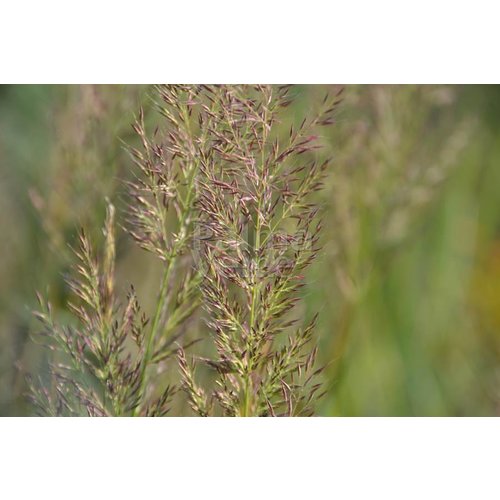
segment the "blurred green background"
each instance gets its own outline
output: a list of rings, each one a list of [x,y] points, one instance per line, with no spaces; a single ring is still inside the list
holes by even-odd
[[[325,375],[328,392],[317,410],[320,415],[367,416],[498,415],[500,404],[500,86],[347,86],[335,126],[325,132],[324,143],[334,159],[323,191],[318,196],[324,210],[323,253],[311,268],[303,295],[303,315],[319,310],[318,340],[320,361],[327,365]],[[46,376],[47,354],[30,337],[37,327],[31,313],[35,305],[35,290],[47,292],[62,319],[68,290],[63,280],[72,261],[69,245],[82,224],[98,236],[104,213],[104,197],[110,196],[120,208],[125,201],[123,182],[130,174],[130,160],[122,144],[135,142],[130,125],[140,106],[151,107],[148,86],[0,86],[0,415],[32,415],[26,396],[25,374]],[[159,281],[157,264],[122,233],[118,242],[118,280],[134,283],[146,308],[154,301]],[[301,117],[325,91],[325,86],[296,86],[297,100],[288,112]]]

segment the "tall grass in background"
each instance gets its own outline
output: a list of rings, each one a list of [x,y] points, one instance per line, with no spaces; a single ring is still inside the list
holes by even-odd
[[[336,126],[322,139],[330,145],[334,160],[318,202],[325,207],[322,252],[307,274],[307,285],[302,291],[304,316],[320,311],[316,331],[319,364],[326,364],[327,392],[318,410],[323,415],[492,415],[497,413],[500,381],[500,320],[498,315],[500,184],[498,126],[499,91],[496,87],[348,86]],[[48,360],[27,338],[34,327],[30,311],[35,305],[33,290],[50,285],[51,302],[58,311],[69,293],[64,281],[69,262],[66,242],[75,242],[78,226],[84,224],[97,236],[105,213],[104,196],[112,197],[120,208],[124,196],[118,181],[129,171],[130,161],[119,140],[134,143],[129,125],[138,106],[150,106],[143,87],[21,87],[0,87],[0,225],[2,229],[0,271],[0,410],[3,415],[33,413],[25,401],[25,372],[47,377]],[[154,286],[160,268],[155,259],[133,249],[125,239],[117,239],[117,282],[133,281],[144,308],[149,312],[154,304]],[[288,111],[286,129],[326,89],[306,86],[292,89],[299,95]],[[180,402],[178,412],[187,411],[187,401]],[[210,378],[211,374],[202,370],[197,376]]]

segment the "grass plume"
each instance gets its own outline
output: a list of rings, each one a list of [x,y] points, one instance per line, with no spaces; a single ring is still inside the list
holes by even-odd
[[[257,86],[253,87],[208,87],[207,98],[216,105],[208,131],[211,147],[202,155],[199,191],[200,226],[204,235],[200,240],[200,251],[205,268],[202,291],[217,354],[214,359],[201,360],[217,371],[216,385],[209,397],[196,384],[191,366],[181,353],[180,360],[186,389],[193,409],[200,415],[215,411],[216,404],[224,415],[242,416],[310,414],[312,401],[320,386],[315,380],[314,318],[302,328],[292,313],[298,300],[297,295],[303,283],[303,272],[317,254],[319,233],[318,208],[307,199],[320,187],[327,162],[318,162],[311,153],[319,147],[319,137],[313,134],[318,127],[331,125],[340,95],[326,96],[318,115],[304,119],[298,127],[292,126],[285,138],[278,135],[276,126],[284,109],[292,102],[288,87]]]
[[[91,242],[83,231],[79,237],[74,276],[69,282],[74,298],[67,306],[74,319],[67,327],[54,321],[50,306],[40,299],[41,309],[37,314],[49,347],[57,352],[52,368],[51,386],[38,389],[32,383],[32,398],[42,414],[134,415],[165,415],[175,390],[182,384],[192,409],[197,415],[266,416],[313,414],[315,397],[320,393],[314,336],[315,316],[307,321],[300,319],[299,292],[304,282],[304,272],[319,252],[319,209],[310,198],[320,188],[328,160],[319,160],[316,151],[322,145],[318,130],[333,124],[335,111],[340,101],[340,92],[325,97],[318,112],[293,125],[285,136],[280,125],[292,100],[290,86],[205,86],[175,85],[156,88],[156,107],[162,117],[161,124],[150,133],[142,109],[133,126],[140,145],[129,149],[135,166],[132,180],[126,181],[130,193],[125,228],[138,246],[158,257],[162,268],[157,301],[150,319],[141,310],[133,287],[122,305],[115,284],[114,206],[109,202],[104,230],[104,243],[100,258],[95,257]],[[206,313],[208,332],[201,340],[215,348],[215,357],[186,355],[185,333],[201,302]],[[179,378],[166,385],[160,378],[160,365],[177,353]],[[201,388],[195,378],[195,367],[201,363],[216,373],[214,387]]]

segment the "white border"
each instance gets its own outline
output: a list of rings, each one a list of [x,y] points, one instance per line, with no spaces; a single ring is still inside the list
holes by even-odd
[[[498,457],[500,446],[500,419],[395,418],[215,419],[178,418],[146,419],[25,418],[0,420],[2,449],[0,461],[2,498],[11,499],[151,499],[160,498],[183,499],[308,499],[335,498],[344,500],[380,498],[386,500],[498,499]]]
[[[396,0],[360,0],[338,1],[309,0],[305,2],[258,0],[239,2],[232,0],[197,0],[170,2],[162,0],[69,2],[60,0],[18,0],[2,3],[0,25],[0,80],[4,83],[144,83],[165,82],[220,83],[260,82],[279,83],[491,83],[500,81],[500,67],[498,63],[498,16],[496,3],[480,0],[474,2],[433,0],[406,1]]]

